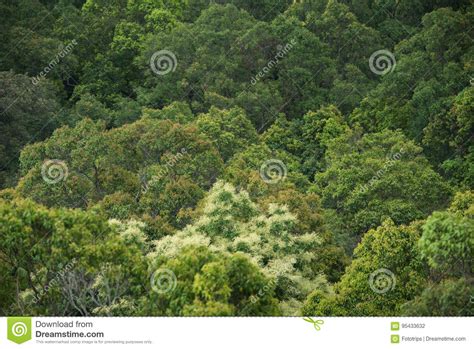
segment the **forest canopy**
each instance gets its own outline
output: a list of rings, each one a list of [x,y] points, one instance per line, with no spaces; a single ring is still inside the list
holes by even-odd
[[[474,316],[474,7],[470,0],[395,0],[373,1],[327,0],[217,0],[2,0],[0,6],[0,260],[0,315],[40,316]]]

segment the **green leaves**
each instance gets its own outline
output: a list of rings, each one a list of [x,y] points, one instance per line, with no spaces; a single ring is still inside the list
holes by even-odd
[[[455,202],[458,202],[464,198],[468,201],[469,208],[462,210],[457,209],[454,207],[448,212],[435,212],[429,217],[423,227],[423,235],[420,240],[419,243],[422,257],[427,258],[428,263],[435,271],[440,272],[444,275],[457,276],[474,276],[474,265],[472,259],[474,251],[474,223],[472,215],[474,201],[472,192],[457,193]]]
[[[92,315],[96,308],[114,306],[117,297],[126,298],[143,292],[141,284],[145,276],[146,266],[144,257],[140,252],[140,241],[119,235],[115,229],[101,216],[90,213],[67,209],[49,210],[30,201],[17,200],[10,203],[0,200],[0,265],[13,271],[12,276],[1,285],[2,292],[16,286],[16,292],[6,299],[11,303],[1,305],[10,314],[27,314],[32,315],[47,314]],[[105,284],[108,288],[106,292],[98,286]],[[101,314],[111,314],[102,309]]]
[[[473,240],[472,208],[473,164],[472,9],[468,0],[402,1],[175,0],[36,0],[4,3],[1,7],[0,76],[0,188],[10,188],[0,193],[0,308],[32,315],[223,315],[331,315],[470,314],[472,309],[457,299],[471,292]],[[373,73],[373,53],[389,51],[393,64],[383,77]],[[173,62],[160,61],[158,53],[165,53]],[[460,192],[446,209],[453,192]]]
[[[334,212],[344,225],[343,227],[331,221],[335,233],[348,237],[360,236],[369,229],[377,227],[384,219],[390,217],[398,224],[406,224],[414,220],[424,218],[435,209],[442,207],[450,193],[450,189],[440,176],[430,168],[425,158],[420,154],[421,149],[398,132],[385,131],[365,135],[359,138],[356,130],[351,132],[329,142],[326,158],[330,165],[324,172],[316,174],[317,192],[321,193],[323,206]]]
[[[335,294],[316,292],[310,295],[303,309],[303,313],[309,315],[340,315],[349,314],[359,316],[389,316],[399,313],[401,304],[415,297],[425,286],[427,275],[426,271],[416,248],[416,244],[420,236],[419,224],[415,223],[409,226],[395,226],[392,221],[388,220],[375,230],[371,230],[364,235],[360,243],[354,252],[354,259],[339,283],[334,286]]]
[[[211,251],[205,247],[199,247],[190,245],[181,249],[178,255],[173,257],[151,256],[152,265],[160,270],[168,270],[176,276],[176,284],[165,292],[153,293],[143,300],[143,306],[147,314],[159,315],[190,316],[243,316],[263,314],[272,315],[278,315],[276,300],[273,296],[274,288],[270,281],[255,264],[242,255]]]
[[[159,215],[176,223],[178,211],[194,206],[203,195],[203,190],[209,187],[222,168],[222,161],[218,152],[207,137],[199,133],[195,126],[176,124],[168,120],[159,120],[148,117],[134,123],[109,131],[105,130],[103,123],[95,123],[88,119],[83,120],[74,128],[64,127],[56,131],[49,141],[26,148],[21,158],[24,177],[18,187],[19,192],[49,206],[86,207],[99,203],[105,199],[104,206],[112,217],[125,217],[122,208],[124,204],[131,209],[125,215],[128,217],[145,213],[155,217]],[[67,167],[68,175],[65,180],[52,185],[44,180],[40,172],[46,159],[60,159]]]
[[[230,159],[234,154],[242,151],[251,144],[257,142],[257,133],[243,111],[237,108],[227,110],[222,110],[212,107],[208,114],[201,114],[196,121],[197,126],[199,130],[211,139],[219,151],[224,161]]]
[[[429,284],[423,292],[413,300],[407,303],[402,306],[402,313],[406,316],[472,316],[474,313],[474,303],[472,300],[472,293],[474,289],[474,284],[472,279],[459,278],[461,279],[447,279],[442,281],[438,284]]]
[[[311,231],[305,232],[296,230],[298,222],[297,217],[289,211],[286,206],[273,203],[269,205],[267,210],[262,210],[250,200],[248,193],[242,190],[237,192],[232,185],[221,182],[217,182],[206,197],[199,210],[200,214],[195,222],[172,236],[164,237],[155,243],[156,249],[153,254],[157,256],[164,255],[171,258],[179,255],[179,249],[188,246],[210,246],[221,252],[241,253],[257,263],[262,270],[273,279],[280,299],[297,303],[303,300],[313,285],[324,284],[326,279],[321,275],[323,266],[328,264],[324,261],[318,260],[318,248],[324,249],[323,240],[317,233]],[[320,269],[316,268],[312,265],[317,265]]]
[[[41,140],[48,136],[61,121],[61,116],[56,114],[59,110],[58,99],[55,95],[55,87],[48,81],[43,80],[35,85],[28,76],[11,72],[0,72],[0,107],[1,113],[0,132],[2,136],[0,142],[0,161],[2,165],[0,169],[0,188],[12,186],[17,179],[18,157],[22,147],[29,143]]]

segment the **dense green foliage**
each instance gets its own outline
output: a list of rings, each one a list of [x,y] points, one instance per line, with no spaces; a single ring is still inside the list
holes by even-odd
[[[125,316],[131,315],[228,316],[268,315],[387,316],[406,315],[473,316],[474,261],[474,8],[470,0],[395,0],[373,1],[331,0],[296,1],[282,0],[5,0],[0,3],[0,285],[0,315]]]

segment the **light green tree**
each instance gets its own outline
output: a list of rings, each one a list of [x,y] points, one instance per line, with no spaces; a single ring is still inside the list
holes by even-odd
[[[316,252],[323,240],[321,236],[315,232],[296,232],[298,220],[284,205],[270,204],[265,212],[250,200],[248,193],[244,191],[237,192],[232,185],[217,181],[200,207],[200,214],[198,219],[184,229],[171,236],[164,237],[156,242],[155,256],[165,255],[171,258],[179,254],[181,247],[189,245],[198,245],[208,247],[212,250],[243,253],[263,269],[264,273],[275,281],[276,293],[277,297],[286,303],[282,306],[289,312],[294,314],[310,290],[316,287],[324,287],[325,279],[321,270],[315,270],[313,263],[321,263],[318,259]]]

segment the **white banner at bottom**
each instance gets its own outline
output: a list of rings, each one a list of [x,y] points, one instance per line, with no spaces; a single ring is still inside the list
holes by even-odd
[[[470,317],[436,318],[432,317],[380,317],[376,318],[364,317],[331,317],[327,318],[269,317],[214,318],[195,317],[191,318],[161,317],[9,317],[0,319],[0,348],[16,348],[20,344],[24,347],[62,348],[79,345],[89,348],[117,347],[172,348],[299,348],[393,348],[409,347],[418,348],[474,348],[474,318]]]

